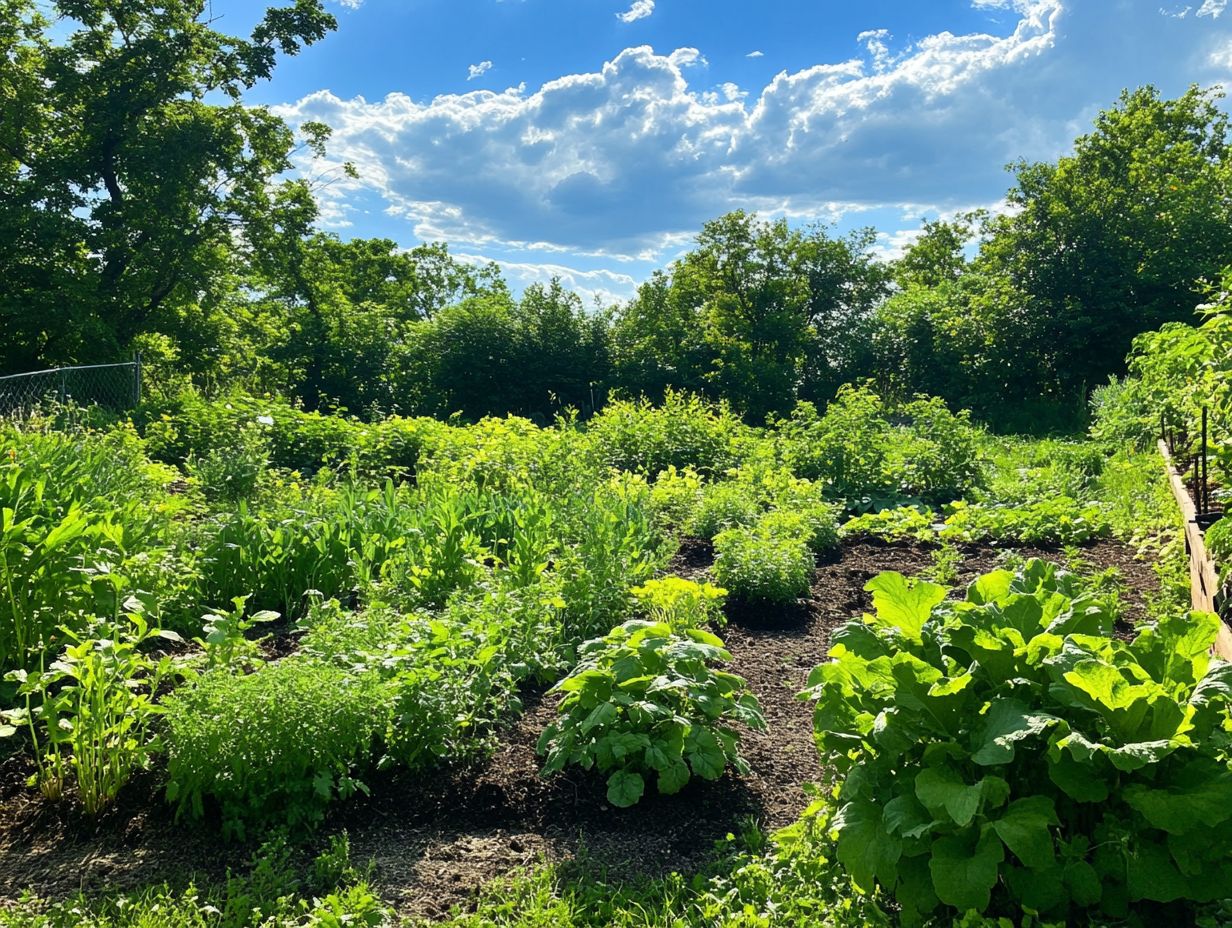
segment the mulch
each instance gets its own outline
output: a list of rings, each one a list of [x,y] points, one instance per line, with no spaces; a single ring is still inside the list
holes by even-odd
[[[734,657],[730,669],[744,677],[763,705],[769,731],[745,733],[741,746],[752,772],[742,777],[729,773],[716,783],[693,781],[677,797],[649,794],[633,809],[615,810],[605,801],[605,785],[598,775],[572,770],[544,780],[534,745],[555,712],[555,699],[540,692],[524,693],[524,712],[501,734],[493,754],[481,762],[427,776],[393,772],[370,777],[371,797],[352,800],[334,809],[319,837],[346,830],[356,863],[373,862],[372,880],[379,894],[404,914],[439,918],[456,905],[467,906],[483,884],[538,862],[579,860],[616,880],[698,871],[712,854],[714,845],[752,820],[767,832],[793,822],[809,802],[803,786],[826,780],[813,743],[810,705],[796,698],[813,666],[825,659],[831,631],[872,606],[863,585],[885,569],[914,575],[933,567],[935,549],[923,544],[892,544],[870,540],[848,540],[839,555],[818,566],[810,596],[793,608],[773,610],[734,606],[729,624],[720,633]],[[14,756],[0,762],[0,905],[28,889],[48,899],[77,892],[128,890],[163,880],[182,885],[190,873],[209,880],[244,866],[254,848],[223,844],[209,824],[177,825],[160,797],[155,774],[129,785],[118,806],[100,822],[86,825],[73,810],[51,807],[23,787],[28,762]],[[1099,542],[1081,548],[1081,560],[1093,570],[1116,566],[1126,585],[1124,601],[1131,622],[1145,616],[1145,595],[1158,587],[1151,565],[1121,543]],[[972,546],[964,549],[956,573],[959,586],[1003,563],[1007,550]],[[669,570],[695,579],[706,576],[714,554],[707,543],[687,539]],[[1060,552],[1018,547],[1019,554],[1064,560]]]

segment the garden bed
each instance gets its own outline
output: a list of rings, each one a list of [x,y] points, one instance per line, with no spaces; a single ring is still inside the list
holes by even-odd
[[[535,741],[554,713],[554,700],[535,692],[524,694],[525,711],[501,734],[494,754],[483,762],[431,777],[395,773],[371,779],[371,798],[342,805],[328,818],[323,834],[347,830],[356,862],[374,861],[373,885],[402,912],[434,917],[470,900],[482,884],[537,861],[577,859],[618,879],[692,872],[704,864],[714,845],[751,818],[766,830],[791,824],[808,803],[802,785],[824,779],[813,742],[810,706],[795,699],[811,668],[825,657],[832,629],[872,606],[864,583],[886,569],[914,575],[934,567],[936,547],[849,539],[839,554],[817,568],[810,597],[796,609],[780,612],[739,609],[722,634],[733,655],[732,671],[745,677],[765,708],[769,732],[747,732],[742,749],[752,768],[746,777],[729,774],[715,783],[694,782],[676,797],[649,796],[635,807],[619,811],[606,804],[602,780],[575,769],[546,781],[539,777]],[[216,823],[176,825],[151,776],[129,784],[116,807],[92,827],[72,810],[55,810],[24,787],[22,761],[13,757],[0,767],[0,905],[29,889],[46,898],[61,898],[74,892],[134,889],[162,879],[181,884],[193,874],[214,879],[246,863],[254,849],[220,843]],[[1145,616],[1145,596],[1158,586],[1152,567],[1121,543],[1099,542],[1080,548],[1081,561],[1093,571],[1115,566],[1125,582],[1126,616],[1133,622]],[[954,569],[959,585],[999,565],[1006,549],[968,546]],[[707,571],[711,554],[707,544],[687,542],[671,567],[674,572],[699,577]],[[1020,554],[1064,560],[1058,551],[1016,548]]]

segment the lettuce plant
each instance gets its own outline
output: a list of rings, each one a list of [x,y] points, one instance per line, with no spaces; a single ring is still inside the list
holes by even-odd
[[[759,704],[739,676],[716,669],[712,665],[730,661],[730,654],[715,635],[697,628],[675,630],[668,624],[633,620],[582,646],[580,664],[551,691],[562,694],[558,719],[545,729],[537,749],[546,756],[544,776],[559,771],[571,763],[607,775],[607,800],[617,807],[633,806],[644,796],[647,778],[654,778],[660,794],[678,793],[694,776],[716,781],[729,764],[742,774],[749,770],[738,750],[739,734],[731,723],[738,722],[761,731],[766,726]]]
[[[1145,626],[1131,643],[1111,637],[1115,600],[1050,564],[1031,559],[1016,573],[997,571],[975,580],[961,602],[948,602],[946,588],[885,573],[868,583],[876,611],[836,632],[829,662],[813,670],[806,695],[816,701],[814,730],[824,761],[838,771],[837,856],[860,888],[893,894],[908,926],[935,914],[1035,912],[1064,923],[1096,914],[1116,918],[1149,903],[1174,907],[1232,896],[1232,777],[1227,754],[1232,665],[1213,661],[1208,652],[1219,627],[1216,616],[1192,613]]]

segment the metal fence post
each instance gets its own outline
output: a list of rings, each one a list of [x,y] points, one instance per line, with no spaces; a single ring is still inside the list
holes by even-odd
[[[134,354],[134,393],[133,404],[134,408],[140,404],[142,391],[143,370],[142,353],[139,351]]]

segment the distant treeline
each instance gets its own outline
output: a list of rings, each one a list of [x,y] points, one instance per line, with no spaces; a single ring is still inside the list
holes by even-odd
[[[1195,88],[1171,101],[1149,87],[1125,93],[1057,163],[1014,165],[1007,210],[925,222],[921,237],[897,261],[878,260],[873,229],[842,236],[736,212],[707,223],[686,255],[654,276],[624,305],[591,308],[556,282],[513,295],[495,267],[476,268],[452,258],[443,244],[406,251],[384,239],[343,240],[318,230],[313,182],[283,179],[298,144],[324,156],[329,127],[309,123],[298,140],[278,116],[243,104],[243,92],[270,75],[276,58],[322,38],[337,24],[317,0],[270,10],[249,39],[222,35],[208,21],[200,2],[177,0],[153,6],[17,1],[0,6],[0,50],[6,62],[0,164],[0,372],[107,360],[141,349],[158,388],[242,389],[286,395],[310,409],[344,407],[357,415],[551,415],[569,406],[588,412],[614,393],[660,396],[670,387],[726,400],[752,422],[791,409],[798,399],[826,402],[843,383],[871,379],[890,394],[933,393],[1001,428],[1038,430],[1079,424],[1090,390],[1121,372],[1134,335],[1192,317],[1205,288],[1232,260],[1232,159],[1218,93]],[[40,8],[68,16],[54,32]]]

